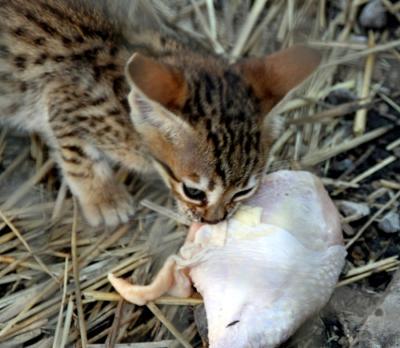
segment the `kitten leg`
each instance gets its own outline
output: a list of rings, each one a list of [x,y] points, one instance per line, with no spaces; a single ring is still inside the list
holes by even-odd
[[[95,147],[95,134],[89,124],[84,122],[77,122],[77,118],[69,113],[68,109],[62,110],[59,103],[56,109],[49,108],[49,120],[50,130],[46,135],[52,146],[55,158],[72,192],[78,199],[84,215],[91,225],[96,226],[103,222],[107,225],[114,226],[121,222],[126,222],[133,211],[132,198],[124,187],[115,181],[112,171],[104,154]]]
[[[66,157],[71,155],[71,147],[64,147],[61,150],[62,159],[60,164],[67,182],[71,190],[79,200],[81,207],[86,218],[91,225],[96,226],[103,222],[107,225],[114,226],[121,222],[127,222],[130,215],[133,214],[133,203],[129,194],[123,186],[116,183],[112,176],[112,171],[108,164],[105,160],[95,160],[91,158],[87,158],[80,157],[80,163],[79,167],[73,165],[72,161],[76,161],[78,156]]]
[[[129,217],[133,212],[133,206],[131,198],[129,194],[123,186],[115,182],[112,171],[105,159],[95,158],[87,153],[87,149],[88,145],[83,145],[81,139],[72,140],[70,137],[68,143],[60,140],[59,147],[55,152],[55,157],[72,192],[78,199],[84,215],[87,220],[91,225],[96,226],[103,222],[107,225],[114,226],[121,222],[127,222]]]

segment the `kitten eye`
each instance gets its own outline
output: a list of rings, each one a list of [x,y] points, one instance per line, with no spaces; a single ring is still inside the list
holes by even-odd
[[[253,186],[252,188],[251,188],[241,191],[238,192],[233,195],[233,199],[240,198],[238,197],[244,196],[250,193],[254,188]]]
[[[195,188],[188,187],[184,184],[182,184],[183,186],[183,191],[188,198],[194,200],[200,201],[204,201],[206,199],[206,195],[205,192]]]

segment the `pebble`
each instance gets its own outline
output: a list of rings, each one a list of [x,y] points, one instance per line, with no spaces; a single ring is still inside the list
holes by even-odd
[[[381,29],[385,27],[387,23],[387,14],[385,8],[380,0],[374,0],[367,3],[362,10],[359,17],[359,22],[361,26],[367,29]]]
[[[343,200],[341,200],[336,202],[339,208],[339,210],[345,214],[345,216],[358,215],[360,218],[366,216],[370,214],[370,210],[369,206],[365,203],[360,203]]]
[[[368,43],[368,38],[364,35],[360,35],[352,34],[351,36],[350,34],[350,39],[349,41],[353,43],[366,44]]]
[[[341,88],[333,91],[327,96],[327,101],[332,104],[335,105],[352,101],[354,101],[357,97],[354,93],[346,89]]]
[[[391,211],[390,211],[379,221],[378,226],[381,230],[387,233],[395,233],[400,232],[400,214],[393,210]]]
[[[349,158],[346,158],[341,161],[334,162],[334,169],[341,172],[344,171],[353,165],[353,161]]]

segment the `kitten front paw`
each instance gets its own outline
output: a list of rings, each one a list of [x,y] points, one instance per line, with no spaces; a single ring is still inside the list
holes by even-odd
[[[124,187],[114,184],[108,183],[90,191],[85,195],[80,197],[80,203],[84,215],[89,224],[93,226],[97,226],[103,223],[108,226],[115,226],[121,223],[126,223],[131,215],[134,213],[133,199]]]

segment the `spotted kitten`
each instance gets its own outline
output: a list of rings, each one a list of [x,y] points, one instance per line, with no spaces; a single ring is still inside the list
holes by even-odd
[[[126,190],[117,184],[112,175],[110,164],[116,162],[138,172],[157,170],[173,193],[181,210],[194,220],[214,223],[227,217],[241,201],[252,195],[257,188],[274,135],[274,130],[266,113],[294,87],[304,80],[319,64],[319,57],[312,50],[302,47],[291,48],[263,58],[249,58],[232,65],[222,58],[195,49],[160,35],[132,33],[133,45],[128,45],[115,27],[99,14],[65,0],[0,0],[0,122],[29,131],[38,132],[48,144],[70,189],[77,198],[89,223],[114,225],[127,220],[132,211],[132,202]]]

